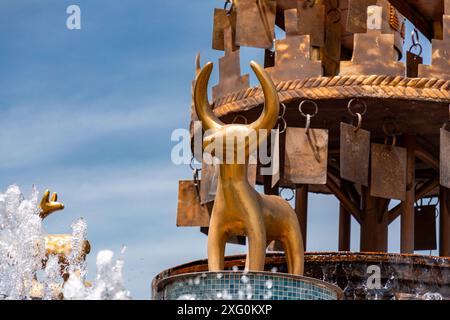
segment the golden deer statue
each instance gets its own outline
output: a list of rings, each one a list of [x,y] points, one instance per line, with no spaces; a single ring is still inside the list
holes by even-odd
[[[72,251],[73,237],[71,234],[52,235],[45,235],[45,247],[46,259],[42,262],[44,268],[46,264],[49,256],[56,256],[58,259],[62,278],[67,281],[69,277],[68,268],[69,260],[68,258]],[[50,192],[46,190],[39,205],[40,213],[40,218],[43,220],[53,213],[64,209],[64,205],[58,202],[58,197],[56,193],[53,193],[50,197]],[[34,299],[40,299],[44,296],[43,289],[43,285],[35,279],[31,286],[30,296]],[[79,261],[84,261],[91,248],[89,242],[85,240],[80,251],[75,259]],[[61,284],[51,284],[53,298],[58,299],[62,299],[61,288]]]
[[[216,196],[209,227],[208,246],[208,262],[210,271],[220,271],[224,269],[224,259],[226,242],[230,235],[248,236],[248,253],[246,263],[246,271],[263,271],[265,264],[265,255],[267,246],[274,240],[279,240],[285,249],[289,274],[303,275],[304,263],[304,250],[301,232],[297,216],[289,203],[280,197],[260,194],[249,184],[247,177],[247,171],[250,155],[256,151],[259,144],[267,138],[267,132],[273,129],[277,122],[280,107],[277,91],[270,77],[261,66],[255,62],[251,62],[251,66],[261,84],[265,99],[265,103],[261,116],[253,123],[246,125],[234,124],[226,125],[215,116],[208,101],[207,88],[213,67],[212,63],[207,63],[197,76],[194,91],[194,99],[197,115],[200,120],[205,131],[205,137],[202,142],[205,152],[216,140],[225,141],[223,152],[234,151],[234,158],[232,163],[221,163]],[[234,161],[241,151],[245,153],[245,164]],[[256,137],[255,142],[251,143],[251,137]]]

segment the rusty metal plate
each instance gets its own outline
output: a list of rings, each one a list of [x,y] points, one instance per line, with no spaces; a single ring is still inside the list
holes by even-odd
[[[413,53],[408,51],[407,54],[406,65],[407,77],[414,78],[418,77],[419,69],[419,64],[420,66],[423,62],[423,58]]]
[[[286,146],[284,174],[284,178],[293,183],[300,184],[311,184],[324,185],[327,181],[328,144],[328,130],[316,129],[310,129],[310,134],[306,135],[306,129],[302,128],[288,128],[286,134]]]
[[[356,127],[345,123],[341,123],[340,152],[340,172],[343,179],[366,186],[370,185],[368,180],[369,174],[370,148],[370,132],[362,129],[355,132]]]
[[[244,46],[269,49],[273,46],[276,11],[276,0],[239,0],[236,10],[237,12],[236,35],[236,44],[239,46]]]
[[[212,90],[213,101],[225,95],[248,88],[249,86],[249,74],[241,76],[240,59],[240,50],[233,51],[232,38],[232,33],[231,28],[227,28],[224,32],[225,36],[225,56],[219,59],[219,82]]]
[[[407,150],[405,148],[382,144],[372,144],[372,166],[370,191],[371,196],[389,199],[405,200],[406,188]]]
[[[446,188],[450,188],[450,132],[443,128],[441,128],[440,133],[440,184]]]
[[[218,178],[219,172],[219,166],[212,164],[208,164],[203,160],[202,165],[200,191],[201,204],[205,204],[214,201],[217,189]]]
[[[434,205],[415,206],[415,221],[414,246],[415,250],[437,250],[436,229],[436,206]]]
[[[323,47],[325,44],[325,6],[317,3],[312,5],[312,6],[307,3],[311,1],[302,0],[298,2],[298,12],[297,10],[298,18],[298,25],[297,29],[298,35],[310,35],[310,46]]]
[[[213,36],[212,43],[212,48],[216,50],[225,51],[225,30],[230,27],[232,31],[232,46],[233,52],[239,48],[235,45],[236,33],[236,14],[233,9],[228,16],[228,10],[222,9],[218,9],[216,8],[214,12]]]
[[[372,5],[376,5],[378,1],[376,0],[349,0],[348,4],[349,8],[348,14],[347,21],[346,31],[350,33],[365,33],[367,30],[367,17],[368,19],[367,10],[368,6]]]
[[[199,190],[194,181],[179,181],[178,201],[177,214],[177,227],[205,227],[209,226],[210,215],[207,206],[200,204]]]
[[[271,187],[274,188],[279,181],[280,179],[280,131],[276,129],[274,137],[272,135],[273,141],[273,150],[271,168],[271,173],[272,177],[271,182]]]
[[[286,39],[275,41],[275,59],[274,66],[266,69],[270,74],[274,83],[295,79],[301,79],[311,77],[318,77],[322,76],[322,63],[319,61],[311,61],[311,44],[309,35],[297,35],[297,22],[298,18],[296,13],[292,14],[292,10],[285,10]]]

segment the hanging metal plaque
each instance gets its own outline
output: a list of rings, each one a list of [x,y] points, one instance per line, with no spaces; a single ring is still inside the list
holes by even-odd
[[[302,0],[298,2],[298,18],[297,35],[310,35],[310,46],[323,47],[325,43],[325,6],[320,4],[315,3],[314,5],[307,4],[312,1]]]
[[[406,65],[407,73],[407,77],[413,78],[417,78],[418,77],[419,65],[423,64],[423,58],[420,56],[408,51],[407,54],[407,59]]]
[[[225,30],[231,27],[232,33],[232,46],[233,52],[239,48],[235,45],[236,33],[236,14],[235,10],[231,10],[231,13],[227,10],[223,9],[215,9],[214,14],[213,36],[212,43],[212,49],[224,51],[225,49]]]
[[[340,152],[340,173],[342,178],[364,186],[368,186],[370,151],[370,132],[362,129],[355,131],[356,127],[345,123],[341,123]]]
[[[239,0],[237,4],[236,39],[236,44],[239,46],[244,46],[269,49],[273,46],[276,11],[276,0]]]
[[[177,227],[205,227],[209,226],[210,215],[207,206],[200,204],[199,190],[199,186],[196,185],[194,181],[180,181],[179,184],[178,198],[177,217]]]
[[[445,129],[446,128],[441,128],[440,133],[440,184],[445,187],[450,189],[450,132]]]
[[[405,200],[406,191],[406,180],[407,158],[407,150],[404,148],[383,144],[372,144],[372,158],[371,187],[370,185],[371,196],[389,199]]]
[[[309,134],[306,133],[306,129],[302,128],[288,128],[286,134],[286,147],[284,173],[284,177],[290,182],[298,184],[315,184],[322,185],[326,184],[327,180],[328,146],[328,130],[316,129],[309,129]]]
[[[207,162],[203,160],[202,165],[200,191],[201,204],[205,204],[214,201],[217,189],[217,185],[219,172],[219,168],[217,165],[205,163]]]
[[[414,246],[415,250],[437,250],[436,229],[436,205],[422,205],[415,207],[415,221]]]
[[[347,25],[347,32],[352,33],[365,33],[367,30],[367,20],[368,16],[367,12],[368,6],[373,5],[377,5],[378,0],[349,0],[348,5],[349,8],[348,12]]]

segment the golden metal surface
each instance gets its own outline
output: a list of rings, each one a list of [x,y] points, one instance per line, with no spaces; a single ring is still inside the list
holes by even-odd
[[[65,234],[59,235],[50,234],[45,236],[45,251],[47,256],[51,255],[60,256],[60,263],[67,264],[67,258],[72,251],[73,236],[69,234]],[[57,193],[53,193],[50,199],[50,191],[46,190],[40,203],[39,207],[41,210],[40,217],[44,219],[54,212],[59,211],[64,209],[64,204],[57,202],[58,198]],[[86,256],[90,251],[91,247],[89,242],[85,241],[77,258],[80,260],[84,260]]]
[[[260,82],[265,98],[265,104],[261,116],[254,122],[248,125],[240,125],[236,124],[226,125],[214,115],[209,104],[207,94],[207,88],[213,65],[212,63],[207,63],[196,79],[194,98],[197,114],[202,123],[205,130],[209,130],[210,134],[204,138],[204,148],[213,143],[215,138],[222,139],[231,135],[238,138],[233,140],[233,150],[237,152],[245,150],[246,164],[237,164],[227,163],[221,164],[216,197],[210,223],[208,241],[208,262],[210,271],[219,271],[224,269],[225,244],[229,235],[247,235],[249,242],[248,254],[246,264],[246,270],[259,271],[264,270],[266,247],[273,240],[279,240],[284,244],[288,262],[289,272],[293,274],[303,274],[304,252],[302,237],[298,221],[295,212],[288,202],[277,196],[260,195],[248,182],[247,165],[250,156],[256,149],[258,145],[247,142],[256,131],[259,144],[268,136],[260,133],[260,129],[272,130],[277,122],[279,111],[279,101],[277,92],[271,79],[261,66],[252,61],[251,66]]]

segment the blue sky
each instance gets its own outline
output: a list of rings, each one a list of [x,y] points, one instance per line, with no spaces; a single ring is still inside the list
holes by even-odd
[[[67,209],[50,217],[45,223],[48,233],[70,233],[70,223],[78,217],[85,217],[89,227],[89,239],[94,247],[89,259],[92,277],[96,253],[103,249],[112,249],[118,253],[124,243],[127,247],[125,254],[125,282],[135,298],[150,298],[151,279],[163,269],[206,256],[206,238],[195,229],[179,229],[175,227],[178,180],[192,178],[188,166],[174,166],[170,159],[172,129],[188,127],[190,111],[190,85],[193,77],[195,53],[201,52],[203,61],[210,60],[216,62],[222,53],[211,50],[212,13],[214,7],[222,7],[223,0],[170,1],[120,0],[83,0],[75,1],[53,0],[0,0],[0,189],[5,191],[8,185],[15,183],[28,195],[33,183],[42,191],[47,188],[58,192]],[[338,226],[338,206],[333,197],[311,196],[308,231],[309,251],[323,250],[328,251],[337,250]],[[69,31],[66,27],[66,8],[72,4],[80,5],[82,14],[82,29]],[[263,52],[253,49],[242,49],[242,72],[249,72],[248,64],[251,59],[262,62]],[[390,251],[398,251],[398,221],[391,226]],[[359,229],[353,222],[352,250],[359,248]],[[243,252],[245,248],[231,247],[229,253]],[[215,72],[212,83],[218,78]]]

